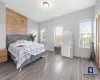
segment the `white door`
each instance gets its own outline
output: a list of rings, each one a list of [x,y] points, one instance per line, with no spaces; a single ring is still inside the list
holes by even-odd
[[[72,32],[69,30],[67,30],[63,32],[62,40],[62,44],[61,51],[62,56],[73,58],[73,39]]]

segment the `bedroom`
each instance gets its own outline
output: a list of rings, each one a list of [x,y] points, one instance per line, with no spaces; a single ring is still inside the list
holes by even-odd
[[[95,79],[100,80],[100,72],[99,68],[100,68],[99,37],[99,23],[100,18],[99,14],[100,10],[100,4],[99,0],[81,0],[83,1],[78,0],[72,1],[74,0],[58,0],[60,1],[54,0],[25,0],[0,0],[0,51],[1,55],[0,60],[0,80],[52,80],[64,80],[68,79],[69,80],[90,80],[88,79],[97,80]],[[31,50],[28,45],[28,50],[32,51],[33,47],[37,49],[35,46],[35,44],[39,46],[40,48],[40,44],[44,50],[45,54],[44,52],[43,56],[41,51],[36,58],[35,55],[30,53],[33,57],[31,56],[28,61],[24,61],[22,62],[27,63],[26,66],[18,67],[16,68],[17,65],[16,62],[14,64],[15,58],[14,61],[11,55],[14,52],[8,53],[11,44],[13,44],[13,46],[18,45],[20,42],[22,45],[18,47],[22,47],[25,45],[30,44],[30,48],[32,46]],[[68,56],[70,52],[67,52],[68,46],[65,45],[65,50],[64,48],[67,57],[63,57],[62,54],[63,48],[62,48],[56,52],[54,48],[55,47],[55,27],[63,26],[63,30],[62,32],[69,30],[73,33],[72,39],[72,56]],[[95,61],[90,61],[90,59],[91,51],[94,50],[94,49],[90,50],[90,44],[89,47],[80,47],[79,43],[80,37],[80,27],[82,22],[89,22],[87,21],[92,21],[90,34],[91,34],[92,41],[94,45],[95,51],[96,54],[92,53],[95,55]],[[98,75],[94,77],[96,78],[91,78],[91,76],[88,76],[88,78],[82,74],[88,74],[88,68],[91,67],[94,69],[94,75],[96,74]],[[36,36],[34,42],[30,41],[27,40],[29,40],[31,35],[28,34],[33,34],[33,36]],[[59,44],[64,44],[63,41]],[[67,38],[63,38],[67,40],[69,39]],[[19,60],[20,63],[20,59],[15,59]],[[37,54],[39,51],[38,49]],[[11,60],[8,59],[11,58]],[[15,50],[17,49],[16,47]]]

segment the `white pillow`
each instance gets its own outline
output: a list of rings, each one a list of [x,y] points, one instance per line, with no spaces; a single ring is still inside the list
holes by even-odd
[[[28,41],[23,39],[21,40],[17,40],[16,42],[20,43],[24,43]]]

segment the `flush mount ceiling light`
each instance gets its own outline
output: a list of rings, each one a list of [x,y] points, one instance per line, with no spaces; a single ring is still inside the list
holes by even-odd
[[[43,2],[43,6],[46,8],[50,7],[49,6],[49,3],[47,2]]]

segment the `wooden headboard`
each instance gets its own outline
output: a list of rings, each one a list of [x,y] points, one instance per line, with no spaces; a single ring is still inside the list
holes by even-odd
[[[14,11],[10,9],[6,8],[6,33],[7,35],[18,34],[23,34],[21,35],[25,34],[23,35],[27,34],[27,18],[23,16],[18,13],[17,13]]]

